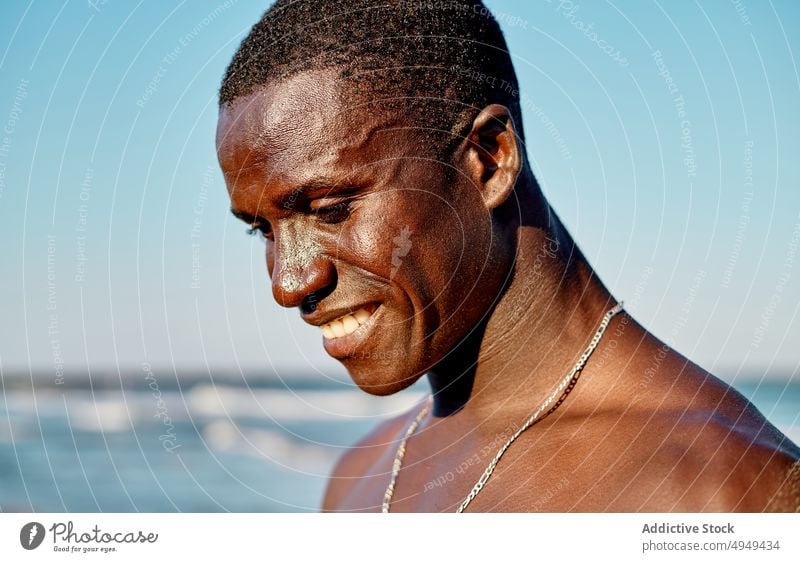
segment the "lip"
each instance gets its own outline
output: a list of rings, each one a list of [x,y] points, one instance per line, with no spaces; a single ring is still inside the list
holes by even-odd
[[[378,304],[376,308],[364,324],[350,334],[341,337],[330,339],[323,337],[323,344],[324,348],[329,355],[336,359],[343,359],[351,356],[366,344],[375,328],[384,308],[382,304]]]

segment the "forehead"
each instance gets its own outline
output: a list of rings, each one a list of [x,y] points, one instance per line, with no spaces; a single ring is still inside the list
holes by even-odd
[[[221,109],[217,129],[217,151],[222,169],[229,180],[242,180],[253,173],[270,175],[290,183],[301,182],[324,173],[329,175],[346,172],[378,156],[373,142],[375,130],[391,128],[390,118],[363,105],[348,103],[346,92],[334,71],[313,71],[299,74],[262,88],[252,94],[237,100],[229,107]]]

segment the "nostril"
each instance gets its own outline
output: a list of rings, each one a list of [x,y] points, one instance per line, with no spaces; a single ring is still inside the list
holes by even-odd
[[[313,313],[316,309],[318,305],[320,299],[317,293],[312,293],[305,298],[304,298],[300,306],[301,312],[303,314],[309,314]]]

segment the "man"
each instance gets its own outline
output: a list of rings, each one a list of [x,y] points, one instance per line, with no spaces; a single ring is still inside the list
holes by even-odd
[[[299,0],[277,2],[254,27],[233,58],[221,86],[217,146],[234,214],[266,238],[266,259],[275,299],[285,307],[299,307],[303,320],[320,327],[325,351],[345,365],[358,387],[377,396],[399,392],[427,374],[433,400],[379,426],[341,459],[331,478],[323,508],[328,511],[728,511],[796,510],[800,505],[800,451],[737,392],[656,339],[617,306],[546,201],[532,173],[524,148],[517,79],[499,26],[480,2],[428,2]]]

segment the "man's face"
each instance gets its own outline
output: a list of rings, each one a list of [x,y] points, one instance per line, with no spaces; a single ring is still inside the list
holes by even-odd
[[[418,140],[426,131],[370,106],[347,106],[347,94],[333,72],[314,71],[297,75],[241,98],[220,113],[217,135],[218,154],[234,213],[266,236],[266,259],[274,297],[282,306],[299,307],[303,320],[319,327],[326,352],[343,363],[361,389],[374,394],[391,394],[411,384],[440,360],[481,321],[493,302],[505,275],[491,258],[492,224],[479,190],[470,177],[425,153]]]

